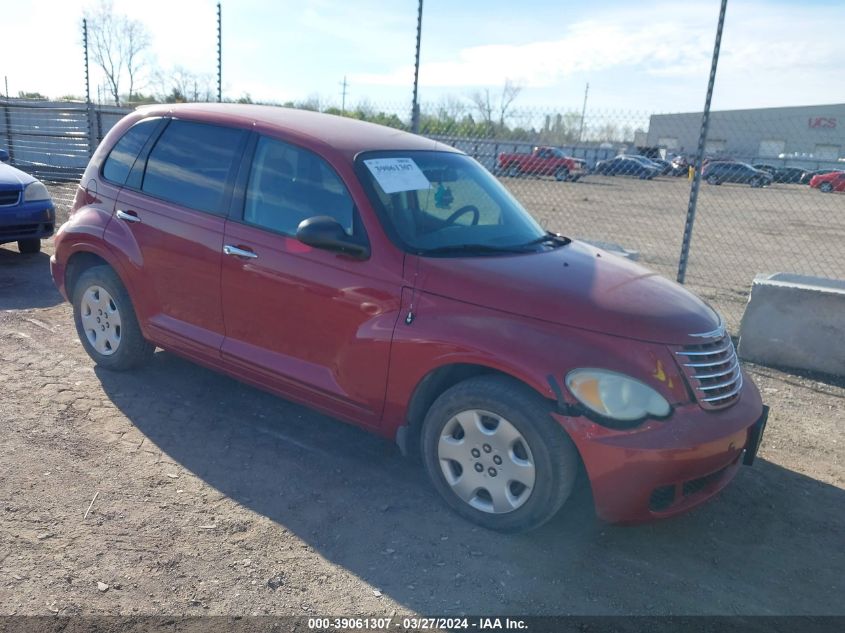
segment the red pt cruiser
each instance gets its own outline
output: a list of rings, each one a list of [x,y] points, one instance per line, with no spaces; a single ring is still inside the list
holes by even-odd
[[[80,183],[70,220],[59,231],[51,264],[55,284],[71,302],[80,342],[98,365],[117,371],[136,367],[159,347],[395,440],[406,453],[419,451],[433,484],[454,511],[486,527],[509,532],[536,528],[556,514],[570,494],[581,463],[590,481],[598,515],[608,521],[631,522],[679,514],[717,493],[756,453],[768,413],[755,386],[744,374],[720,317],[709,306],[683,288],[631,262],[542,229],[498,181],[473,159],[447,146],[396,130],[334,116],[280,108],[241,105],[185,105],[143,107],[116,124],[94,155]]]

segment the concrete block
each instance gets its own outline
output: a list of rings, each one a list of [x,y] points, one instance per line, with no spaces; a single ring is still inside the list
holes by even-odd
[[[750,297],[741,322],[738,352],[741,358],[765,365],[782,366],[823,372],[836,375],[845,375],[845,281],[783,273],[759,275],[753,281]]]

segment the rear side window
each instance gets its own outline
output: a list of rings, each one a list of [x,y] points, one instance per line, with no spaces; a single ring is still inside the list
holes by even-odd
[[[142,186],[143,191],[159,198],[193,209],[221,215],[225,214],[225,196],[233,167],[240,154],[240,146],[247,133],[241,130],[194,122],[174,120],[166,128],[150,153],[147,164]]]
[[[294,236],[301,221],[316,216],[330,216],[337,220],[349,235],[353,235],[354,203],[346,188],[332,168],[320,157],[309,151],[277,140],[261,137],[257,145],[247,188],[244,211],[244,222]]]
[[[110,182],[120,185],[124,184],[139,153],[159,123],[161,119],[147,119],[134,125],[120,138],[111,151],[103,166],[103,177]]]

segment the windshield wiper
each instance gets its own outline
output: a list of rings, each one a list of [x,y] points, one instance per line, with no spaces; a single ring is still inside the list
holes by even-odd
[[[571,243],[571,239],[548,231],[546,234],[540,237],[521,245],[522,248],[526,248],[532,246],[547,243],[552,243],[562,247]]]
[[[503,247],[484,244],[457,244],[455,245],[443,246],[430,249],[426,249],[418,251],[418,255],[459,254],[483,254],[522,253],[526,252],[524,247]]]

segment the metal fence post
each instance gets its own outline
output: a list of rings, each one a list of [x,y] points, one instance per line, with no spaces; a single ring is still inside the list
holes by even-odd
[[[677,282],[683,284],[685,280],[693,228],[697,205],[697,201],[700,184],[704,151],[709,127],[710,113],[710,108],[720,50],[721,40],[727,4],[727,0],[721,0],[721,4],[707,90],[694,166],[694,175],[691,187],[686,220],[677,274]]]
[[[4,103],[4,114],[6,134],[8,145],[7,149],[10,157],[10,163],[14,163],[15,159],[14,144],[12,135],[11,116],[8,103]]]

